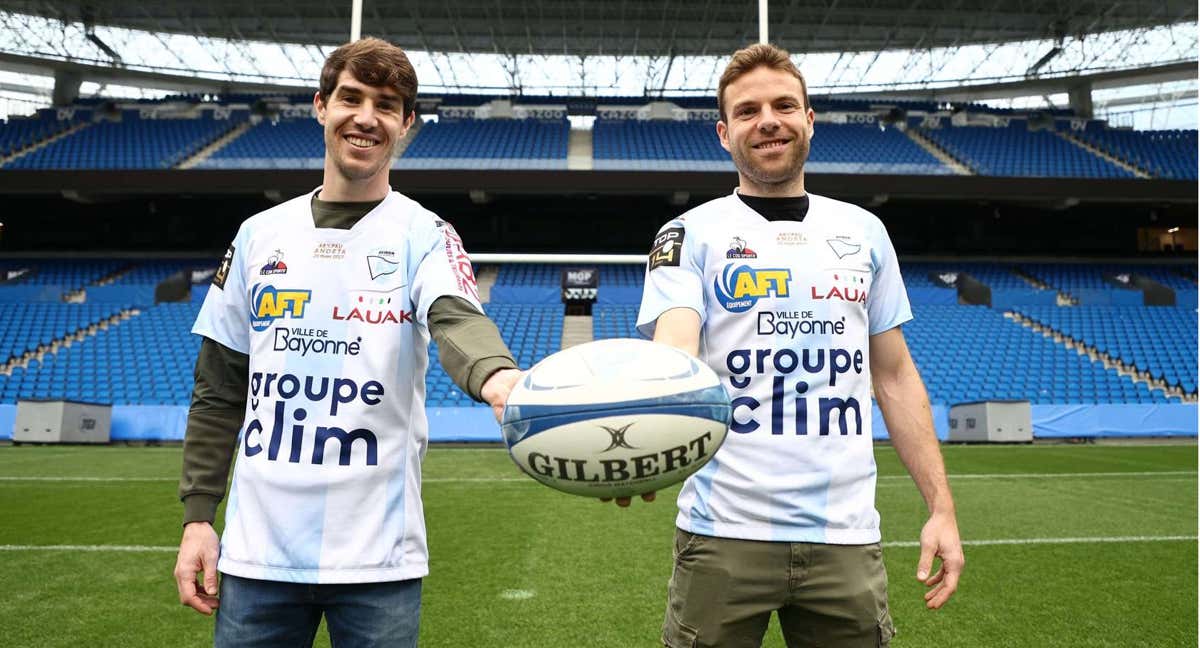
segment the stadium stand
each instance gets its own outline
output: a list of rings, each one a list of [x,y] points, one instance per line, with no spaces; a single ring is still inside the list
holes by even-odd
[[[1156,131],[1136,131],[1105,128],[1097,122],[1091,122],[1085,130],[1074,134],[1088,143],[1157,177],[1197,181],[1198,147],[1197,131],[1174,130]]]
[[[1046,130],[1029,131],[1025,120],[1013,119],[1007,128],[997,128],[974,126],[958,126],[936,129],[922,129],[922,133],[979,174],[996,176],[1064,177],[1131,178],[1133,174]]]
[[[1006,319],[1002,312],[979,306],[914,305],[914,320],[905,326],[905,333],[914,359],[924,378],[933,402],[946,404],[992,399],[1029,400],[1036,404],[1065,403],[1148,403],[1179,402],[1177,398],[1135,382],[1031,330]]]
[[[115,260],[67,261],[31,260],[27,264],[21,263],[14,264],[23,267],[29,268],[30,272],[9,285],[21,285],[59,286],[66,290],[76,290],[116,272],[128,263]]]
[[[1097,306],[1078,308],[1033,307],[1017,307],[1018,312],[1116,359],[1128,366],[1147,373],[1153,378],[1181,388],[1187,393],[1195,393],[1197,388],[1197,314],[1194,308]]]
[[[425,124],[393,168],[544,169],[566,169],[570,126],[565,118],[561,120],[518,119],[445,119]]]
[[[19,358],[27,353],[48,347],[54,342],[80,330],[107,319],[120,312],[122,306],[111,304],[20,303],[0,303],[0,366],[12,358]]]
[[[189,332],[198,312],[198,306],[188,303],[157,305],[119,324],[45,356],[39,366],[14,370],[5,387],[5,400],[10,402],[16,398],[63,398],[98,403],[156,405],[185,405],[189,402],[192,386],[192,371],[201,340]],[[97,309],[102,314],[121,310],[120,304],[91,304],[83,307]]]
[[[698,169],[733,170],[728,153],[718,144],[712,121],[687,121],[598,119],[593,128],[594,166],[599,169],[691,170]],[[951,170],[894,127],[881,128],[875,124],[838,124],[823,122],[815,126],[822,146],[812,148],[806,168],[817,173],[950,174]]]
[[[950,404],[988,399],[1029,400],[1036,404],[1100,403],[1154,403],[1179,402],[1179,398],[1135,382],[1006,318],[1001,311],[979,306],[913,304],[914,320],[904,326],[905,336],[934,403]],[[1144,351],[1160,358],[1155,367],[1191,370],[1192,382],[1173,382],[1191,393],[1195,393],[1196,341],[1196,313],[1180,309],[1137,308],[1127,312],[1130,317],[1136,315],[1147,338]],[[634,305],[597,305],[593,310],[595,339],[635,336],[634,326],[638,308]],[[1037,312],[1062,312],[1070,314],[1091,309],[1029,307]],[[1160,334],[1156,323],[1171,321],[1174,327]],[[1186,353],[1174,360],[1176,350],[1190,343],[1190,358]]]
[[[308,118],[281,119],[276,121],[264,120],[253,126],[240,136],[198,164],[198,168],[322,168],[324,161],[324,143],[322,126],[314,119]]]
[[[25,169],[141,169],[170,168],[180,163],[236,125],[237,119],[213,119],[210,113],[191,119],[142,119],[136,110],[123,110],[120,121],[103,121],[92,123],[80,130],[12,161],[4,168]]]
[[[59,119],[54,111],[47,109],[41,109],[33,116],[26,118],[13,118],[0,123],[0,157],[5,157],[54,136],[78,123],[77,118],[69,119]]]
[[[500,304],[490,303],[485,305],[485,311],[496,324],[519,366],[528,368],[547,355],[559,350],[562,345],[563,311],[561,304]],[[438,362],[436,344],[431,347],[429,368],[426,375],[427,403],[432,407],[447,407],[485,406],[475,402],[452,382]]]

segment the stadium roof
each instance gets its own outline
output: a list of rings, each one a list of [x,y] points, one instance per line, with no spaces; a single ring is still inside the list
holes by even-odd
[[[386,2],[364,0],[362,34],[382,36],[406,48],[435,52],[469,52],[518,56],[531,54],[673,56],[725,54],[757,40],[757,3],[747,0],[633,0],[586,2],[578,0],[540,0],[536,2],[503,2],[499,0],[455,0]],[[1075,1],[1000,0],[774,0],[770,8],[770,40],[797,53],[918,49],[1026,40],[1071,38],[1102,31],[1131,30],[1198,20],[1195,0]],[[95,26],[107,26],[239,40],[256,40],[322,46],[341,44],[349,39],[351,1],[158,0],[149,3],[119,0],[0,0],[0,10]]]

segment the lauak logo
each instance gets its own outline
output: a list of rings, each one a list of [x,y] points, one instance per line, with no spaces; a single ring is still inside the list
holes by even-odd
[[[276,289],[274,286],[257,284],[252,288],[252,306],[250,323],[253,330],[263,331],[269,328],[273,321],[286,317],[293,319],[300,319],[304,317],[306,306],[311,298],[311,290]]]
[[[350,294],[350,305],[345,307],[333,306],[332,319],[340,321],[354,321],[370,324],[401,324],[413,322],[412,312],[392,307],[393,298],[387,293],[367,291],[361,291]]]
[[[778,268],[756,269],[746,265],[735,266],[729,263],[722,272],[714,281],[714,287],[717,298],[727,311],[737,313],[745,312],[754,306],[759,299],[766,297],[788,297],[791,274],[790,269]]]
[[[287,265],[282,261],[283,255],[282,251],[277,249],[268,259],[267,263],[263,265],[260,271],[260,275],[268,275],[285,274],[288,269]]]
[[[835,283],[829,287],[811,286],[811,299],[816,300],[840,300],[853,303],[866,304],[868,295],[864,278],[847,274],[839,275],[834,273],[833,278]]]

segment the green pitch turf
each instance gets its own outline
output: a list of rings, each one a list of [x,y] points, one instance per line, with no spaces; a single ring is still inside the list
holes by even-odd
[[[922,501],[889,446],[876,448],[880,477],[877,501],[885,544],[897,647],[1056,646],[1197,646],[1197,451],[1195,446],[1059,446],[945,447],[965,541],[967,565],[959,592],[943,611],[925,611],[915,573],[918,549],[903,545],[916,540],[925,515]],[[626,509],[557,493],[521,476],[501,448],[434,448],[425,461],[425,497],[433,573],[425,580],[421,640],[422,647],[656,647],[670,569],[675,489],[660,494],[659,501]],[[178,447],[0,447],[0,646],[211,646],[212,620],[179,606],[171,573],[180,531],[175,487],[181,451]],[[763,646],[784,646],[773,623]],[[104,549],[115,545],[143,547],[135,552]],[[323,630],[316,645],[329,646]]]

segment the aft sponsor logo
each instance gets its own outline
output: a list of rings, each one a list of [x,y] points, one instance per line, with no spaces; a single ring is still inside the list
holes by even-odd
[[[745,265],[728,264],[714,280],[715,295],[723,308],[730,312],[739,313],[749,310],[761,299],[767,297],[786,298],[790,293],[789,288],[791,277],[791,270],[784,268],[770,268],[758,269]]]
[[[851,274],[844,274],[840,275],[834,274],[832,284],[810,286],[811,298],[816,301],[825,300],[839,300],[852,303],[866,304],[868,292],[865,286],[865,279]]]
[[[757,329],[757,335],[784,336],[793,339],[798,335],[842,335],[845,331],[845,316],[837,320],[822,320],[815,317],[812,311],[775,311],[775,312],[758,312]]]
[[[399,325],[413,323],[413,313],[393,305],[393,298],[386,293],[366,291],[352,293],[350,303],[346,305],[334,305],[332,312],[332,319],[337,321],[360,322],[373,325],[380,324],[392,324]],[[399,302],[399,297],[394,298]]]
[[[283,252],[277,249],[268,259],[266,264],[264,264],[260,270],[260,275],[269,275],[286,274],[288,267],[283,261]]]
[[[327,330],[313,329],[276,327],[274,331],[273,350],[279,352],[285,351],[297,353],[303,358],[311,354],[318,355],[357,356],[361,351],[362,337],[357,337],[351,341],[329,339]]]
[[[266,331],[274,321],[284,318],[301,319],[305,316],[306,307],[311,299],[311,290],[285,289],[278,289],[271,285],[256,284],[252,291],[252,302],[250,324],[254,331]]]

